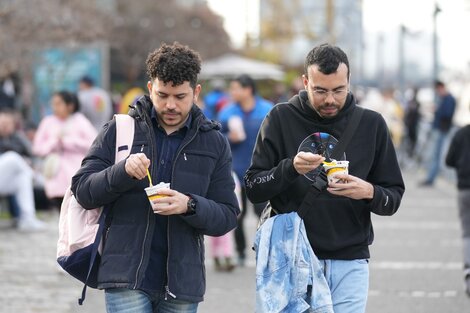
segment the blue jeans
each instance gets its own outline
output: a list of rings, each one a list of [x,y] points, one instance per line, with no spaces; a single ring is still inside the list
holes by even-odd
[[[368,260],[364,259],[359,259],[357,260],[320,260],[325,274],[325,277],[330,288],[333,305],[333,309],[335,313],[362,313],[366,311],[366,307],[369,287],[369,271]]]
[[[430,162],[428,175],[425,182],[433,184],[438,174],[441,167],[442,159],[442,154],[446,138],[447,138],[447,134],[439,130],[434,129],[431,134],[434,143],[433,156],[432,154]]]
[[[13,218],[18,218],[20,215],[20,208],[16,200],[15,196],[11,195],[6,199],[8,200],[9,208],[10,213]]]
[[[106,309],[108,313],[196,313],[197,311],[198,303],[193,303],[174,299],[169,296],[166,301],[164,294],[153,296],[139,290],[133,290],[125,288],[113,288],[111,289],[106,289],[105,293]]]

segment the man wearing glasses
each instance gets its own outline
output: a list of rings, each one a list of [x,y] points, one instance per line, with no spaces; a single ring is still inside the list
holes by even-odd
[[[397,211],[405,188],[392,142],[385,122],[381,115],[370,110],[364,110],[360,122],[345,150],[344,157],[349,163],[349,174],[339,174],[337,182],[329,183],[328,187],[320,191],[313,187],[309,175],[322,165],[328,155],[323,150],[299,151],[299,146],[305,138],[314,133],[334,137],[340,141],[354,110],[363,110],[357,107],[355,98],[349,90],[350,78],[348,56],[339,48],[326,43],[312,49],[306,57],[303,81],[305,89],[286,103],[281,103],[274,107],[263,121],[252,157],[252,162],[245,177],[248,198],[255,203],[269,201],[276,211],[282,213],[302,210],[308,239],[316,255],[320,260],[331,294],[335,313],[365,312],[368,292],[369,271],[368,267],[369,247],[374,238],[370,214],[391,215]],[[315,197],[308,197],[310,193],[315,193]]]

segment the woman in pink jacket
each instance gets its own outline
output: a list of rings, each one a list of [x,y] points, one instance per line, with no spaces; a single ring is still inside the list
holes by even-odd
[[[65,91],[61,91],[54,94],[51,101],[53,111],[53,115],[47,116],[40,122],[33,144],[33,153],[41,157],[45,157],[44,167],[45,165],[45,191],[47,196],[54,201],[59,208],[67,187],[70,185],[72,177],[79,168],[83,159],[97,134],[95,129],[87,118],[79,111],[79,103],[75,94]]]

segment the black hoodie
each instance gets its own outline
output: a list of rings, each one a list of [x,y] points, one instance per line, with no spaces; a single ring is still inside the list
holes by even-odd
[[[370,212],[380,215],[392,215],[397,211],[405,188],[392,142],[385,122],[381,115],[373,111],[364,109],[360,124],[345,151],[349,166],[349,174],[370,182],[374,187],[374,195],[372,200],[357,200],[333,195],[326,191],[319,194],[312,203],[307,204],[304,220],[309,240],[317,256],[321,259],[350,259],[370,258],[368,246],[373,242],[373,231]],[[326,132],[341,140],[341,135],[347,124],[356,105],[353,95],[349,94],[345,105],[335,118],[324,119],[315,112],[311,106],[306,91],[302,91],[286,103],[281,103],[275,106],[266,117],[259,132],[250,167],[245,177],[248,198],[255,203],[270,200],[273,207],[280,212],[298,211],[307,192],[314,192],[310,181],[302,175],[298,174],[293,165],[293,160],[298,151],[300,143],[308,136],[316,132]]]
[[[458,189],[462,190],[466,190],[470,189],[470,125],[467,125],[456,132],[452,139],[446,158],[446,163],[447,165],[456,169],[458,186]]]

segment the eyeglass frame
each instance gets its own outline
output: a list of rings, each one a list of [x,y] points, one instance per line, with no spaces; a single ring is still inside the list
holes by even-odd
[[[316,97],[323,99],[326,99],[331,93],[331,95],[334,99],[339,101],[343,99],[348,95],[349,91],[350,91],[348,87],[344,87],[344,90],[341,86],[339,89],[328,90],[324,89],[312,89],[312,94]],[[343,95],[338,96],[338,93],[342,93],[345,92]]]

